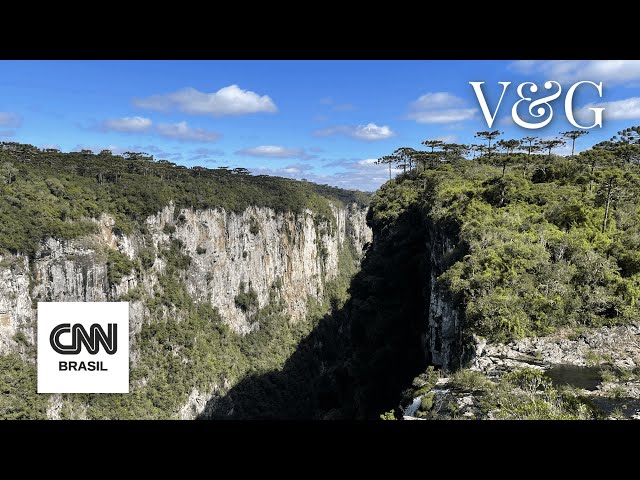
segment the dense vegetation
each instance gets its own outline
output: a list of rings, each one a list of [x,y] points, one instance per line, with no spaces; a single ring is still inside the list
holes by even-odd
[[[70,238],[92,232],[96,225],[88,220],[109,212],[115,219],[117,231],[128,233],[140,225],[145,218],[159,211],[171,201],[181,208],[224,208],[230,211],[240,212],[250,206],[265,206],[280,211],[300,211],[308,207],[316,212],[319,219],[333,219],[327,198],[336,202],[365,204],[368,198],[366,194],[303,181],[262,175],[253,176],[244,168],[229,169],[225,167],[211,169],[197,166],[189,168],[163,160],[155,161],[153,157],[142,153],[128,152],[121,156],[112,154],[107,150],[95,155],[90,151],[63,153],[53,149],[42,150],[29,145],[2,142],[0,149],[0,252],[33,254],[40,240],[47,237]]]
[[[376,194],[370,207],[373,225],[388,225],[410,209],[421,208],[424,223],[447,233],[460,244],[451,266],[439,279],[460,304],[470,329],[493,340],[505,340],[530,335],[546,334],[561,326],[596,326],[640,319],[637,302],[640,297],[640,159],[639,128],[635,127],[578,155],[563,157],[552,154],[550,145],[543,153],[537,153],[524,144],[522,153],[517,153],[518,141],[508,141],[503,153],[487,150],[471,161],[461,156],[462,146],[443,146],[434,153],[402,150],[388,157],[408,167],[408,171],[384,185]]]
[[[443,259],[444,270],[438,279],[462,314],[466,329],[496,341],[549,333],[562,326],[589,327],[640,320],[637,304],[640,294],[640,128],[635,127],[582,153],[565,157],[552,154],[562,140],[498,140],[500,132],[477,132],[490,146],[465,146],[425,140],[426,152],[403,147],[380,161],[398,165],[405,171],[381,187],[371,201],[368,219],[376,238],[354,276],[353,252],[342,251],[339,278],[330,285],[323,305],[311,305],[310,321],[292,325],[283,313],[276,281],[269,306],[259,310],[249,285],[234,300],[260,328],[243,338],[228,331],[215,309],[192,302],[180,280],[187,263],[177,244],[160,253],[169,263],[153,297],[144,300],[158,318],[174,318],[168,312],[181,319],[146,322],[135,339],[141,360],[131,375],[134,388],[131,395],[67,395],[62,416],[101,418],[161,418],[181,405],[195,386],[202,392],[227,382],[236,383],[216,404],[215,418],[376,418],[398,402],[399,392],[426,368],[423,341],[429,297],[429,245],[435,234],[449,238],[456,247]],[[81,234],[85,227],[82,218],[113,211],[123,231],[173,198],[179,205],[241,207],[252,204],[291,209],[312,207],[323,216],[326,195],[345,201],[357,200],[355,194],[326,191],[307,183],[215,170],[191,170],[138,159],[116,160],[143,170],[111,172],[107,183],[96,169],[89,175],[40,162],[41,170],[14,158],[4,170],[3,201],[9,206],[17,191],[32,209],[44,197],[44,220],[24,219],[26,211],[0,214],[24,227],[0,231],[0,248],[24,250],[31,240],[63,229],[66,236]],[[485,392],[487,413],[500,403],[504,418],[593,418],[596,414],[574,393],[557,390],[530,371],[517,372],[494,384],[465,370],[452,378],[454,388]],[[27,375],[3,384],[13,403],[41,416],[43,406],[29,396],[16,401],[19,382],[34,381]],[[432,410],[429,394],[437,375],[430,370],[421,385],[425,416]],[[124,259],[112,255],[108,270],[114,281],[132,267]],[[64,184],[63,192],[74,192],[74,202],[66,201],[51,176]],[[582,135],[564,131],[565,138],[575,141]],[[132,194],[131,205],[118,200]],[[72,208],[61,218],[61,207]],[[141,255],[141,263],[154,261]]]

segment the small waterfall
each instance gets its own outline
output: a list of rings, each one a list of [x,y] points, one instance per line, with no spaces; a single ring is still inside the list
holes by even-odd
[[[413,399],[412,403],[405,408],[404,412],[404,416],[414,416],[419,407],[420,407],[421,403],[422,396],[418,396]]]

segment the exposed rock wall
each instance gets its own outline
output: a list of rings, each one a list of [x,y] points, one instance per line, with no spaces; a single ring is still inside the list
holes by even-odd
[[[472,355],[463,337],[464,318],[457,303],[451,297],[445,286],[438,282],[438,278],[457,258],[457,245],[454,238],[449,234],[442,233],[437,227],[432,226],[429,230],[426,248],[428,258],[427,281],[426,291],[428,295],[428,311],[426,315],[427,327],[423,342],[426,356],[429,364],[441,366],[446,370],[454,370],[469,360]]]
[[[248,333],[251,328],[244,313],[235,304],[235,299],[242,287],[256,291],[259,307],[268,303],[270,289],[276,284],[292,318],[297,321],[305,316],[308,296],[319,298],[323,293],[325,282],[337,274],[339,250],[347,242],[352,242],[358,251],[371,239],[371,232],[366,223],[366,210],[354,205],[332,208],[335,222],[321,221],[309,209],[302,214],[278,213],[272,209],[251,207],[239,214],[218,210],[179,210],[170,205],[146,220],[146,233],[116,234],[113,219],[106,215],[95,221],[99,227],[97,234],[73,240],[48,239],[42,243],[34,258],[30,260],[23,255],[0,257],[0,354],[21,350],[26,345],[35,343],[36,301],[115,301],[137,286],[143,296],[152,294],[167,263],[158,252],[167,247],[173,238],[182,241],[182,252],[191,258],[190,266],[180,274],[189,293],[196,302],[208,302],[218,309],[225,321],[237,332]],[[116,249],[136,263],[136,268],[121,278],[117,284],[109,284],[108,249]],[[142,301],[131,301],[131,329],[134,334],[148,315]],[[144,248],[155,252],[156,258],[152,266],[145,268],[139,262],[139,252]],[[131,358],[135,361],[136,353],[134,347]]]

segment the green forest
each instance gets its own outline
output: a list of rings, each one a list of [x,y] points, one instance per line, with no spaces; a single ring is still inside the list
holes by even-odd
[[[0,143],[0,252],[33,254],[41,240],[47,237],[72,238],[90,233],[97,227],[90,219],[99,217],[102,212],[111,214],[116,220],[116,232],[128,233],[144,227],[143,221],[173,201],[178,208],[223,208],[228,211],[240,212],[251,206],[270,207],[278,211],[299,212],[308,207],[321,217],[330,220],[332,216],[328,200],[336,202],[367,204],[369,195],[356,191],[350,191],[304,181],[263,175],[250,175],[248,169],[220,167],[211,169],[199,166],[188,167],[161,160],[142,152],[127,152],[122,155],[114,155],[108,149],[96,154],[89,150],[65,153],[55,149],[40,149],[34,146],[9,142]]]
[[[488,143],[469,146],[424,140],[425,151],[402,147],[378,162],[405,169],[403,173],[381,187],[372,200],[370,213],[373,226],[388,224],[409,208],[416,207],[424,213],[425,221],[450,234],[460,242],[450,266],[439,278],[462,307],[468,328],[492,340],[502,341],[525,336],[547,334],[561,326],[597,326],[621,323],[640,318],[637,306],[640,292],[640,127],[629,127],[611,138],[577,154],[562,156],[554,154],[554,150],[568,142],[572,151],[586,131],[563,132],[560,138],[545,140],[528,137],[521,139],[500,139],[501,131],[477,132],[476,137]]]

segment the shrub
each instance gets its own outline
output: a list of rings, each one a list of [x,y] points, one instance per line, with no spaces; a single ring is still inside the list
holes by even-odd
[[[491,387],[491,382],[483,373],[468,369],[464,369],[456,372],[452,375],[449,384],[453,388],[464,391],[475,392],[480,392],[485,391]]]
[[[150,247],[140,249],[138,253],[138,257],[140,261],[140,264],[143,269],[148,270],[152,267],[155,261],[156,257],[156,253],[155,249]]]
[[[420,409],[424,412],[430,411],[433,407],[435,394],[433,392],[422,395]]]
[[[255,236],[256,235],[260,232],[260,226],[258,220],[253,216],[252,215],[249,221],[249,230],[251,234]]]
[[[114,285],[119,284],[123,277],[131,272],[134,267],[134,263],[124,254],[116,250],[109,249],[107,253],[107,278],[110,285]]]
[[[425,372],[421,374],[413,380],[412,385],[415,389],[412,394],[412,398],[421,395],[422,395],[430,391],[436,384],[439,378],[439,374],[433,366],[429,366]]]
[[[380,419],[383,420],[396,420],[395,414],[393,409],[380,415]]]
[[[551,380],[546,376],[543,370],[525,367],[508,373],[503,376],[504,380],[526,391],[534,392],[540,389],[544,390],[549,388],[551,385]]]
[[[29,345],[29,341],[26,335],[22,331],[18,331],[13,337],[14,341],[20,344],[25,345]]]
[[[258,305],[258,297],[257,293],[254,289],[250,287],[246,292],[243,285],[241,285],[241,291],[236,295],[234,299],[236,307],[240,308],[244,312],[248,312],[257,309]]]

